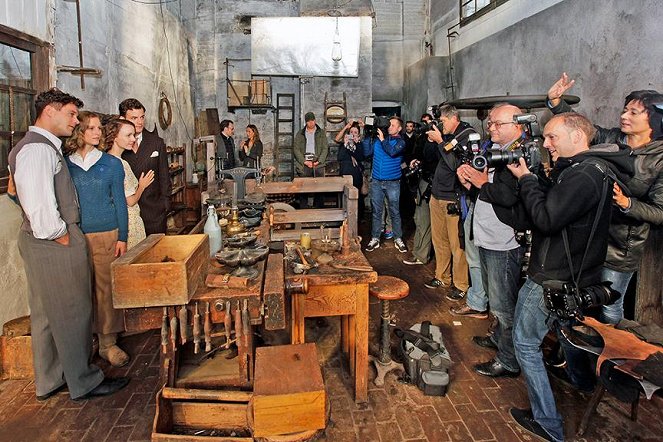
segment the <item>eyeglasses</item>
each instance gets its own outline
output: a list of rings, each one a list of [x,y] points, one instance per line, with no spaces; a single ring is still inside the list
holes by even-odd
[[[495,122],[488,120],[486,123],[486,128],[489,129],[490,129],[491,126],[496,126],[494,127],[498,130],[500,130],[503,125],[510,124],[516,124],[513,122],[501,122],[497,121]]]
[[[634,108],[624,108],[622,111],[622,115],[627,113],[631,116],[635,117],[640,115],[646,112],[646,109],[639,110]]]

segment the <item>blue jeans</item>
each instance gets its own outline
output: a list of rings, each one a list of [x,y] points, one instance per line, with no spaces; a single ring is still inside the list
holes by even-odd
[[[471,284],[467,291],[466,305],[470,308],[477,311],[486,311],[488,304],[488,298],[484,289],[483,285],[481,269],[481,263],[479,253],[479,249],[470,238],[474,208],[474,204],[470,204],[468,213],[464,223],[465,253],[466,260],[468,264]]]
[[[612,288],[621,294],[620,298],[611,305],[605,305],[601,307],[601,314],[599,319],[603,322],[609,324],[617,324],[623,317],[623,305],[625,295],[634,272],[621,272],[604,267],[602,271],[602,281],[612,281]]]
[[[370,187],[372,211],[372,225],[371,234],[372,238],[380,238],[383,227],[383,216],[385,195],[387,199],[387,206],[392,224],[392,229],[395,239],[402,238],[402,233],[401,220],[399,210],[400,186],[400,181],[396,180],[384,181],[373,179]]]
[[[521,269],[521,264],[524,252],[523,247],[518,247],[512,250],[502,251],[489,250],[479,247],[483,284],[488,296],[491,311],[498,321],[497,325],[491,338],[498,348],[495,359],[509,371],[519,371],[519,365],[514,352],[512,333],[514,313],[517,300]]]
[[[553,439],[560,441],[564,439],[562,418],[556,407],[555,401],[543,360],[542,352],[540,347],[549,329],[548,319],[551,313],[544,306],[543,287],[528,278],[519,292],[515,312],[513,332],[513,341],[517,358],[526,381],[533,417]]]

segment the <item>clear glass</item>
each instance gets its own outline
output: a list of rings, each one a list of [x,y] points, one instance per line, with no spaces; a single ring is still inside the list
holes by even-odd
[[[31,53],[5,44],[0,44],[0,84],[15,86],[26,88],[32,88]]]

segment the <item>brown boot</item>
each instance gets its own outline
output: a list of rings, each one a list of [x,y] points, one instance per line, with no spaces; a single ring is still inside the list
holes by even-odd
[[[121,367],[126,365],[130,360],[129,355],[116,345],[117,336],[116,332],[111,334],[99,334],[99,356],[109,362],[114,367]]]

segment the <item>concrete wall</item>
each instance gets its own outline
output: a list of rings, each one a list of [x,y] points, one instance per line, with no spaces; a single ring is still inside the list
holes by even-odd
[[[195,9],[194,0],[184,0],[176,3],[164,3],[162,13],[158,6],[135,3],[98,1],[81,3],[81,19],[84,47],[84,67],[100,68],[104,74],[98,78],[85,76],[85,90],[81,90],[80,77],[67,73],[54,74],[56,86],[83,99],[86,108],[108,113],[117,113],[117,104],[129,95],[140,99],[147,109],[147,127],[151,129],[157,120],[157,106],[162,90],[169,97],[173,111],[173,126],[160,133],[169,144],[180,145],[193,136],[193,109],[189,70],[189,38],[182,23],[191,17]],[[0,24],[37,37],[54,45],[54,65],[79,65],[75,3],[62,0],[0,0]],[[27,302],[27,287],[21,259],[16,246],[17,233],[20,225],[20,210],[4,195],[0,195],[0,211],[3,215],[0,225],[0,326],[9,320],[29,313]],[[166,45],[162,23],[165,23],[169,54],[165,51]]]
[[[171,104],[173,113],[171,126],[165,130],[157,129],[168,145],[181,145],[193,137],[194,119],[189,67],[189,38],[182,23],[194,12],[194,0],[186,0],[176,3],[164,3],[162,11],[158,5],[117,2],[81,2],[81,24],[85,67],[100,69],[102,73],[101,77],[85,76],[85,90],[81,90],[80,76],[62,72],[57,74],[57,86],[81,98],[86,103],[84,108],[117,115],[119,102],[128,97],[138,98],[146,108],[146,127],[151,131],[158,122],[157,108],[161,92],[165,93]],[[56,0],[55,19],[55,44],[56,64],[78,66],[79,60],[75,2]]]
[[[582,98],[577,108],[598,124],[612,127],[617,123],[624,95],[635,89],[663,89],[663,81],[660,76],[660,61],[663,56],[663,47],[658,43],[663,36],[659,22],[660,1],[652,0],[625,2],[618,0],[543,0],[539,2],[525,2],[521,0],[512,0],[466,26],[453,28],[460,35],[452,39],[451,49],[457,98],[510,94],[545,94],[550,85],[565,71],[577,82],[570,92]],[[435,53],[439,55],[447,55],[446,37],[449,26],[458,22],[458,1],[444,0],[433,4],[432,13]]]

